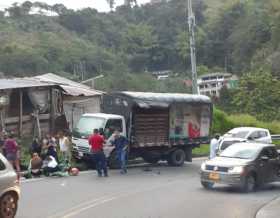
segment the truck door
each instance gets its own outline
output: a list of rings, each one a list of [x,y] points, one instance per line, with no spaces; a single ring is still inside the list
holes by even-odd
[[[108,119],[106,124],[105,127],[105,136],[106,138],[110,138],[111,136],[114,132],[116,130],[120,131],[120,133],[124,136],[126,136],[126,134],[124,130],[123,121],[122,119]]]
[[[120,118],[117,118],[113,119],[111,118],[107,120],[104,131],[104,136],[106,140],[106,143],[103,149],[106,157],[109,158],[114,149],[114,146],[111,146],[111,142],[113,139],[113,134],[115,130],[121,131],[120,132],[121,134],[126,137],[126,129],[124,125],[125,125],[124,120]]]

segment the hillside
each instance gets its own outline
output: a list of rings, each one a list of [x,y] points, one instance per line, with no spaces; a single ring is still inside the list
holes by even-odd
[[[48,72],[58,73],[64,72],[77,79],[83,74],[85,79],[103,73],[115,77],[121,73],[128,73],[139,74],[148,71],[171,70],[180,74],[182,78],[187,78],[189,74],[190,63],[185,0],[172,0],[154,4],[147,4],[141,7],[121,6],[113,12],[105,14],[90,8],[78,11],[74,11],[66,8],[62,5],[51,6],[46,4],[25,2],[21,5],[15,5],[7,10],[11,16],[4,16],[4,12],[0,14],[0,70],[7,75],[25,76]],[[260,1],[256,0],[229,0],[225,1],[215,0],[194,0],[194,7],[197,23],[197,55],[199,74],[214,70],[222,70],[226,67],[228,71],[240,75],[253,70],[264,69],[270,71],[279,77],[279,48],[280,24],[279,20],[280,4],[277,0]],[[30,14],[31,8],[35,6],[58,16],[47,16],[43,14]]]

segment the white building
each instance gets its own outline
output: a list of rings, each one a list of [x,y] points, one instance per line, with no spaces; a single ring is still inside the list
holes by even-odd
[[[198,86],[199,92],[200,94],[215,97],[219,97],[221,89],[225,86],[230,89],[232,88],[236,88],[238,80],[237,77],[232,75],[233,74],[225,73],[212,73],[214,74],[209,74],[201,76],[198,79]]]

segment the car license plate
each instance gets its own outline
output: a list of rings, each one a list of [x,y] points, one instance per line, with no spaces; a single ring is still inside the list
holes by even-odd
[[[79,157],[83,157],[83,153],[82,152],[78,152]]]
[[[220,179],[220,177],[219,173],[210,173],[209,175],[209,179],[213,180],[217,180],[216,181]]]

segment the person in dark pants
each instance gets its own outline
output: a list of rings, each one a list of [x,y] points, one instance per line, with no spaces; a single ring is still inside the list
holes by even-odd
[[[90,136],[88,142],[91,147],[91,148],[96,165],[97,172],[99,177],[103,176],[102,175],[102,170],[103,172],[104,177],[108,177],[107,164],[107,163],[105,155],[103,151],[104,137],[99,134],[98,129],[94,129],[94,131],[93,135]]]
[[[115,146],[115,147],[117,154],[118,159],[121,170],[121,174],[126,174],[127,172],[126,164],[126,160],[128,144],[128,139],[127,141],[126,137],[122,136],[118,130],[117,129],[114,133],[114,140],[112,141],[112,145]]]

